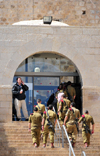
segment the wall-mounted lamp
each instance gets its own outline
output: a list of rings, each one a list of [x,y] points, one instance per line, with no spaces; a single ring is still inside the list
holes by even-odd
[[[52,22],[52,16],[44,16],[43,19],[43,23],[46,24],[51,24]]]
[[[40,68],[38,67],[36,67],[34,71],[35,72],[40,72]]]

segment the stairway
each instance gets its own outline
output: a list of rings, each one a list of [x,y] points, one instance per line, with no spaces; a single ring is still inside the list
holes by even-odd
[[[56,141],[55,144],[55,148],[53,149],[50,148],[49,137],[48,140],[47,146],[46,148],[42,148],[43,143],[41,142],[40,147],[36,149],[33,146],[32,142],[31,133],[28,132],[28,122],[22,121],[18,122],[14,121],[16,122],[8,123],[0,123],[0,156],[69,156],[69,149],[67,140],[65,134],[64,137],[64,148],[62,148],[62,135],[61,131],[58,130],[60,129],[56,129],[56,135],[55,137],[57,141],[57,137],[59,133],[60,135],[60,144],[58,145]],[[76,156],[81,156],[82,151],[84,151],[86,152],[86,156],[100,156],[100,124],[98,123],[99,124],[95,124],[95,132],[91,137],[91,143],[90,147],[86,149],[83,147],[83,143],[81,133],[81,129],[80,132],[79,137],[77,137],[77,141],[76,146],[74,149],[75,153]]]

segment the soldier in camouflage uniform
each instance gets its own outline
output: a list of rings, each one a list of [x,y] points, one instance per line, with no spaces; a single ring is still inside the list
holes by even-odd
[[[79,119],[81,117],[80,112],[81,111],[75,108],[75,103],[73,101],[71,104],[71,108],[75,111],[73,112],[76,112],[76,118]]]
[[[69,80],[68,83],[67,92],[69,93],[71,100],[70,98],[71,102],[74,102],[76,96],[76,92],[74,88],[74,87],[71,86],[71,82]]]
[[[69,138],[72,143],[73,148],[74,147],[76,142],[77,134],[77,130],[76,126],[75,121],[77,115],[75,114],[77,114],[76,110],[73,110],[73,108],[69,108],[65,116],[64,123],[65,127],[66,125],[66,120],[67,122],[67,131]],[[73,107],[73,104],[72,105]]]
[[[36,106],[38,109],[38,113],[40,113],[43,117],[43,113],[45,110],[45,105],[41,104],[41,99],[38,99],[37,101],[37,105]]]
[[[86,110],[84,115],[82,115],[81,119],[80,117],[79,124],[82,120],[83,124],[82,122],[82,136],[85,148],[86,146],[87,148],[90,144],[90,135],[94,133],[94,121],[92,116],[90,116],[88,110]],[[90,122],[92,125],[92,133],[90,130]]]
[[[45,110],[45,105],[43,104],[41,104],[41,99],[37,99],[37,103],[36,107],[38,108],[38,113],[42,114],[41,115],[42,117]],[[43,131],[41,131],[40,139],[43,140]]]
[[[59,120],[61,123],[62,124],[63,124],[65,116],[65,115],[67,111],[70,106],[70,102],[71,103],[67,98],[66,100],[66,95],[64,93],[61,97],[61,100],[60,101],[58,110]]]
[[[34,109],[34,113],[30,114],[28,128],[29,126],[29,133],[30,131],[32,135],[32,139],[33,141],[34,147],[38,147],[40,144],[40,138],[41,124],[42,118],[40,114],[39,112],[38,114],[38,109],[36,106]]]
[[[43,116],[42,125],[42,130],[44,131],[43,136],[43,147],[46,147],[47,140],[48,134],[50,134],[50,138],[51,148],[55,147],[54,146],[53,143],[54,145],[54,135],[55,125],[57,121],[57,117],[56,113],[52,110],[53,108],[53,106],[51,105],[49,105],[49,109],[48,112],[44,112]],[[48,126],[49,121],[48,123],[48,118],[49,120],[50,121],[52,125],[51,124],[52,128],[51,129],[49,124]]]

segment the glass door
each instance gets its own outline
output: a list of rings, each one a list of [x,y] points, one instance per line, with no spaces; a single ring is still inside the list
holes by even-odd
[[[34,105],[38,104],[37,103],[37,99],[41,99],[43,105],[44,104],[46,106],[47,106],[47,102],[51,94],[57,91],[57,87],[59,86],[59,77],[34,77]]]

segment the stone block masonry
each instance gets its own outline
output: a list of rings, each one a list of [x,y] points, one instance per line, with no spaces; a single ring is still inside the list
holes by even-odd
[[[3,85],[1,86],[0,87],[0,122],[11,122],[12,118],[12,94],[11,90],[12,86],[6,86],[8,85],[4,86]]]
[[[44,0],[0,0],[0,25],[11,25],[16,22],[27,20],[38,20],[43,19],[43,16],[53,16],[53,19],[58,21],[63,22],[71,26],[100,26],[100,0],[77,0],[70,0],[72,1],[66,0],[53,0],[55,1],[48,0],[42,1]]]

